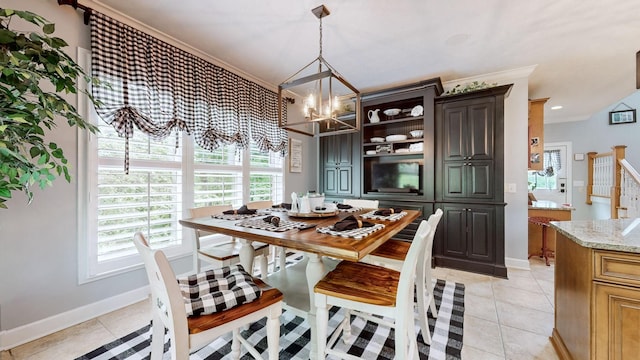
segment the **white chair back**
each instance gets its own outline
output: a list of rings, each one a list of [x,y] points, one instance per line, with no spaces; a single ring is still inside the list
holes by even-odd
[[[171,334],[175,334],[175,338],[176,344],[172,344],[171,348],[172,352],[177,348],[184,347],[189,348],[188,327],[186,311],[182,295],[174,273],[167,258],[163,252],[158,250],[152,250],[147,241],[142,233],[138,232],[134,235],[134,243],[140,254],[143,260],[150,286],[153,318],[154,321],[161,321]],[[176,358],[174,353],[172,358]]]
[[[273,201],[269,200],[266,200],[262,201],[256,201],[248,202],[246,205],[248,209],[262,209],[271,208],[273,204]]]
[[[404,309],[413,309],[414,279],[416,272],[418,261],[423,253],[426,246],[431,246],[434,233],[426,220],[422,220],[415,234],[401,270],[396,299],[397,303],[397,308]]]
[[[342,204],[350,205],[354,207],[357,207],[367,209],[377,209],[379,206],[379,200],[356,199],[344,199]]]

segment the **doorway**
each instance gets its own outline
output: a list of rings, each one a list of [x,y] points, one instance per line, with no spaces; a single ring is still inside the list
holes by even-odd
[[[569,155],[572,154],[572,142],[558,142],[554,143],[545,143],[544,148],[543,171],[528,171],[528,180],[533,193],[537,200],[553,201],[559,205],[564,204],[571,204],[572,200],[571,187],[572,182],[571,170],[572,166]]]

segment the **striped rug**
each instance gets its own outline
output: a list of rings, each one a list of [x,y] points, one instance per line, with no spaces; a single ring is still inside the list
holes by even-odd
[[[439,317],[435,319],[429,315],[429,324],[432,335],[432,343],[429,347],[422,342],[422,335],[418,333],[418,345],[421,359],[460,359],[462,346],[464,307],[464,285],[449,281],[437,280],[434,289],[435,299]],[[352,355],[365,359],[394,359],[394,330],[354,317],[352,323],[352,337],[349,343],[337,342],[336,346],[348,351]],[[129,360],[148,359],[150,351],[150,326],[146,326],[122,338],[102,346],[76,359],[79,360],[91,360],[125,359]],[[284,310],[281,318],[280,359],[309,359],[309,349],[310,331],[308,322]],[[191,355],[190,360],[214,360],[230,358],[231,342],[229,334],[218,339],[206,347]],[[267,344],[265,326],[266,318],[253,324],[242,334],[267,358],[266,348]],[[342,310],[334,307],[329,312],[329,337],[343,317]],[[170,360],[167,351],[169,345],[168,341],[165,345],[165,359]],[[240,359],[253,359],[250,355],[244,352]],[[420,331],[416,316],[416,334]]]

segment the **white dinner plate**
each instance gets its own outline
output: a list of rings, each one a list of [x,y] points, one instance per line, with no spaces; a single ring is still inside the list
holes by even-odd
[[[372,137],[370,140],[370,141],[375,143],[376,142],[380,143],[385,141],[385,138],[379,137]]]

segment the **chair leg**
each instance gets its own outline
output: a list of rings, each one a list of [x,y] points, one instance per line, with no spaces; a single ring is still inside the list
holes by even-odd
[[[326,355],[327,338],[328,316],[327,299],[326,295],[319,294],[315,294],[316,316],[317,349],[317,359],[325,359]]]
[[[342,339],[344,343],[348,343],[351,339],[351,334],[352,336],[351,329],[351,311],[348,309],[344,309],[346,310],[345,314],[345,318],[343,322],[343,332]]]
[[[163,356],[164,348],[165,327],[159,317],[154,315],[153,319],[151,341],[151,360],[161,360]],[[174,345],[172,343],[172,348]]]
[[[258,261],[260,269],[260,277],[261,279],[266,280],[268,274],[267,271],[268,265],[268,261],[267,256],[263,255],[259,255],[261,256],[258,256]]]
[[[431,302],[431,296],[426,295],[426,289],[423,282],[419,278],[416,285],[417,297],[418,316],[423,339],[426,345],[431,345],[431,336],[427,318],[427,302]]]
[[[273,309],[268,313],[266,328],[267,326],[268,360],[277,360],[279,357],[279,346],[280,326],[280,322],[279,318],[282,312],[280,307],[278,310]]]
[[[408,330],[408,326],[410,325],[407,320],[407,316],[405,314],[401,314],[396,321],[395,334],[395,359],[399,360],[403,360],[407,359],[408,351],[409,347]],[[413,311],[411,310],[405,310],[408,311]]]
[[[284,270],[286,267],[286,248],[284,247],[279,247],[278,249],[279,254],[278,258],[280,269],[280,271],[284,271]]]
[[[240,349],[241,345],[240,340],[239,341],[240,332],[239,328],[235,328],[232,332],[231,356],[233,360],[238,360],[240,357]]]

